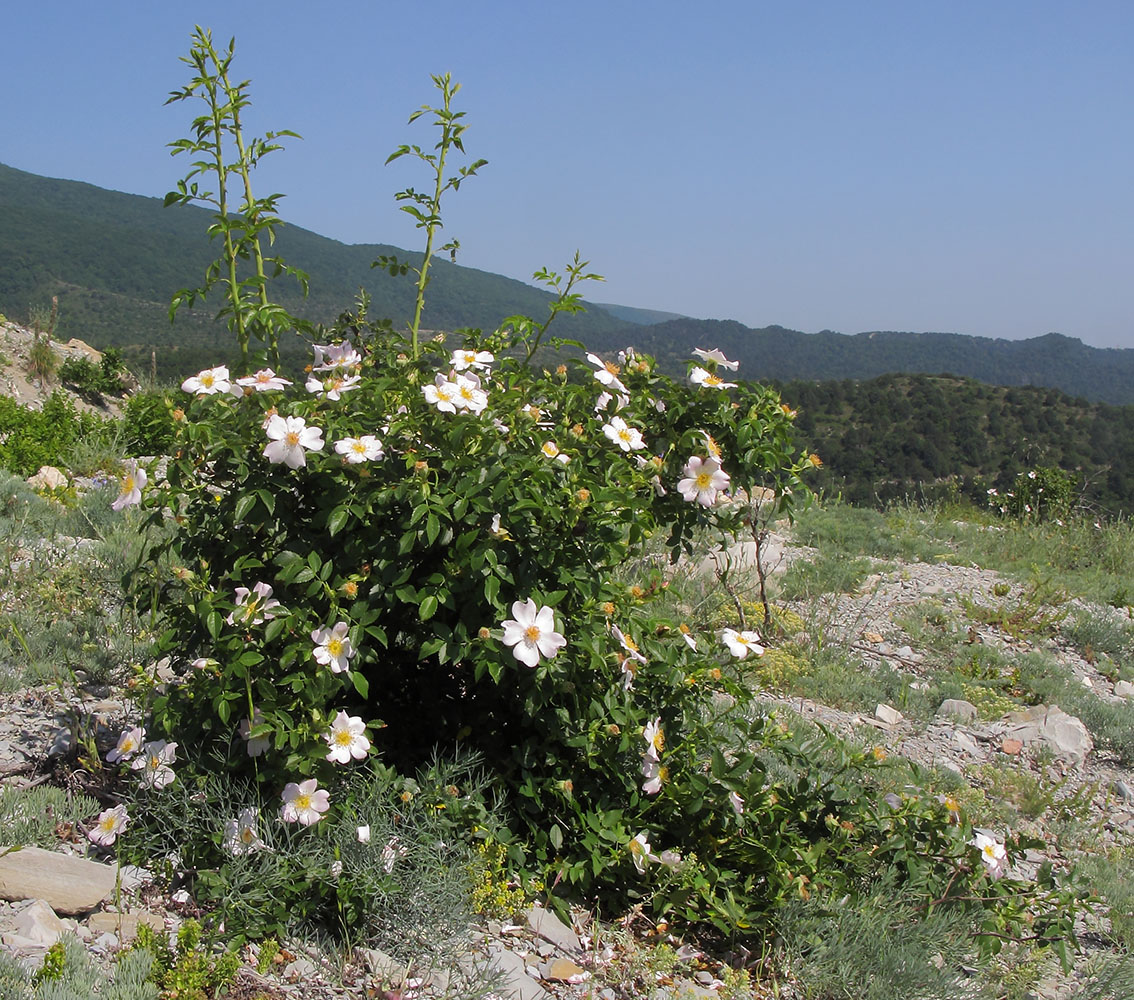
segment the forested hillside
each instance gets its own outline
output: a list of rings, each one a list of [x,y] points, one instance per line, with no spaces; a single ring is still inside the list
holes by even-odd
[[[101,349],[118,346],[132,362],[148,364],[151,350],[156,350],[161,371],[171,376],[216,363],[232,351],[232,338],[225,327],[211,319],[221,304],[179,313],[172,328],[167,315],[171,296],[180,288],[200,282],[216,251],[205,234],[211,216],[202,208],[164,208],[162,200],[109,191],[83,183],[45,178],[0,165],[0,312],[24,320],[30,307],[59,296],[59,337],[78,337]],[[371,315],[403,322],[414,312],[411,278],[395,278],[370,266],[377,256],[391,253],[411,262],[414,254],[388,245],[346,245],[293,226],[279,230],[274,252],[309,274],[311,295],[304,300],[295,281],[283,277],[274,284],[272,296],[303,318],[328,322],[352,304],[362,286],[372,294]],[[423,326],[444,331],[472,325],[492,329],[505,317],[519,313],[545,318],[550,295],[523,282],[434,259]],[[585,337],[623,327],[623,323],[596,307],[578,316],[562,316],[555,323],[561,336]],[[562,262],[535,261],[556,270]]]
[[[1037,385],[1053,387],[1076,396],[1117,404],[1134,404],[1134,350],[1092,348],[1076,339],[1053,333],[1019,342],[946,333],[862,333],[851,336],[826,331],[809,335],[774,325],[755,330],[733,321],[678,319],[649,326],[636,327],[596,336],[593,342],[603,350],[615,350],[630,343],[658,357],[671,370],[679,369],[694,347],[718,347],[730,358],[740,360],[743,375],[757,380],[867,378],[893,372],[959,375],[998,385]]]
[[[1107,511],[1134,513],[1134,406],[1114,406],[1073,398],[1052,388],[987,386],[973,380],[942,376],[887,375],[865,381],[787,382],[779,385],[784,399],[797,410],[796,426],[801,444],[818,453],[824,463],[813,483],[856,503],[875,503],[909,495],[937,497],[958,490],[983,505],[989,488],[1008,489],[1017,473],[1039,466],[1055,466],[1075,473],[1087,502]]]

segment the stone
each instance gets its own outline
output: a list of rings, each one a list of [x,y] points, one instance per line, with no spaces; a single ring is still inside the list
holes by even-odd
[[[884,642],[884,637],[879,633],[872,631],[865,631],[862,636],[865,642],[875,644]]]
[[[529,926],[534,933],[563,951],[574,954],[582,951],[582,946],[577,935],[551,911],[539,906],[531,906],[525,914]]]
[[[112,933],[124,944],[134,940],[137,936],[139,925],[144,924],[159,932],[164,932],[165,926],[163,918],[147,911],[129,912],[122,913],[106,911],[101,911],[90,915],[85,924],[97,935],[103,933]]]
[[[1006,737],[1001,741],[1001,751],[1006,754],[1011,756],[1015,756],[1020,754],[1023,748],[1023,743],[1019,740]]]
[[[75,914],[89,912],[115,892],[116,869],[87,859],[31,847],[25,847],[0,857],[0,898],[9,900],[42,899],[57,913]]]
[[[1082,763],[1093,748],[1093,741],[1085,725],[1079,719],[1064,712],[1057,706],[1047,706],[1039,705],[1023,711],[1011,712],[1006,715],[1007,730],[1004,736],[1019,740],[1025,744],[1036,741],[1041,741],[1051,748],[1057,756],[1077,765]]]
[[[492,962],[500,972],[503,980],[500,990],[504,996],[517,1000],[551,1000],[551,995],[527,974],[525,963],[521,957],[513,952],[502,950],[494,950],[491,956]]]
[[[27,480],[28,485],[37,490],[46,490],[66,487],[68,483],[67,476],[58,469],[52,466],[41,466],[38,472]]]
[[[381,950],[372,948],[359,948],[358,953],[368,971],[374,975],[381,977],[383,981],[395,986],[400,985],[407,970],[404,965]]]
[[[317,970],[314,962],[303,956],[298,956],[285,967],[282,973],[282,979],[291,982],[296,982],[309,979],[314,976]]]
[[[1116,696],[1128,699],[1134,699],[1134,683],[1124,680],[1118,680],[1114,686],[1114,693]]]
[[[902,714],[898,711],[890,706],[880,702],[875,709],[874,716],[879,720],[888,725],[898,725],[903,719]]]
[[[541,966],[541,975],[543,979],[557,982],[578,983],[588,976],[585,970],[571,959],[560,957],[552,960]]]
[[[983,752],[977,741],[967,733],[959,730],[954,733],[953,740],[954,744],[964,752],[972,756],[983,756]]]
[[[1124,779],[1116,779],[1111,783],[1111,788],[1121,801],[1128,803],[1134,803],[1134,790]]]
[[[37,899],[16,914],[9,923],[9,930],[0,936],[0,941],[11,947],[21,947],[50,948],[67,929],[66,925],[57,915],[51,906],[42,899]]]
[[[915,655],[913,649],[908,645],[904,645],[894,650],[894,656],[900,659],[913,659]]]
[[[940,716],[953,717],[966,722],[976,720],[978,713],[976,706],[966,700],[958,699],[946,699],[940,705],[936,714]]]

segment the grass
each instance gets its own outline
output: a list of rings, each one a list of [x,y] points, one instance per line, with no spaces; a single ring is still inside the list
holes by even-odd
[[[85,795],[69,793],[58,787],[41,786],[24,790],[0,786],[0,844],[7,845],[37,846],[49,850],[58,844],[61,830],[75,825],[77,821],[91,817],[98,809],[97,801]]]

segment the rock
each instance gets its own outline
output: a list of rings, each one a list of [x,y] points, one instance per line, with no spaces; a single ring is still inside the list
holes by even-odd
[[[1134,789],[1124,780],[1120,779],[1116,779],[1111,783],[1111,788],[1121,801],[1128,803],[1134,803]]]
[[[0,898],[11,900],[42,899],[58,913],[74,914],[87,912],[112,895],[115,889],[116,868],[82,858],[49,851],[34,847],[26,847],[0,857]]]
[[[531,906],[525,914],[530,928],[536,934],[563,951],[570,953],[578,953],[582,951],[582,946],[576,934],[568,927],[551,911],[538,906]]]
[[[915,658],[914,650],[908,645],[904,645],[894,650],[894,656],[900,659],[904,659],[909,660]]]
[[[959,730],[953,734],[953,741],[956,746],[964,752],[974,756],[983,756],[983,752],[977,741],[967,733]]]
[[[551,995],[546,991],[527,974],[525,963],[521,957],[513,952],[502,950],[493,950],[491,957],[492,961],[502,974],[503,980],[501,991],[504,995],[515,1000],[551,1000]]]
[[[1118,680],[1114,686],[1114,695],[1128,699],[1134,698],[1134,683],[1123,680]]]
[[[936,715],[952,717],[968,722],[976,719],[978,714],[976,706],[966,700],[958,699],[947,699],[942,702],[937,711]]]
[[[66,487],[68,483],[67,476],[57,468],[45,465],[40,467],[39,471],[27,480],[28,485],[37,490],[46,490]]]
[[[1077,718],[1069,715],[1056,706],[1039,705],[1022,711],[1008,713],[1004,718],[1007,725],[1005,736],[1021,741],[1024,745],[1038,740],[1048,745],[1057,755],[1075,764],[1081,764],[1093,747],[1093,741],[1085,725]]]
[[[395,986],[401,984],[407,971],[404,965],[382,951],[378,949],[368,948],[361,948],[358,952],[366,967],[371,973],[381,977],[383,981]]]
[[[862,637],[866,642],[875,644],[884,642],[884,637],[879,633],[871,631],[865,631],[862,636]]]
[[[302,980],[309,980],[317,971],[314,962],[303,956],[298,956],[285,967],[282,973],[282,978],[287,981],[294,982]]]
[[[583,968],[568,958],[558,957],[541,966],[541,976],[546,980],[559,982],[578,983],[583,981],[588,975]]]
[[[1020,754],[1023,748],[1023,743],[1019,740],[1006,737],[1001,741],[1001,751],[1006,754],[1011,756],[1015,756]]]
[[[896,725],[902,721],[903,717],[900,712],[888,705],[879,702],[876,708],[874,714],[877,719],[888,725]]]
[[[50,948],[68,928],[48,903],[41,899],[36,899],[30,905],[19,911],[9,923],[9,931],[0,936],[0,940],[9,947],[28,948]]]
[[[144,924],[159,932],[164,932],[165,926],[163,918],[147,911],[129,912],[122,913],[106,911],[101,911],[90,915],[85,924],[97,935],[104,933],[112,933],[118,938],[119,942],[125,944],[135,939],[140,925]]]

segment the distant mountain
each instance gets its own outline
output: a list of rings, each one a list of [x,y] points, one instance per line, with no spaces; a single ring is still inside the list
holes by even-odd
[[[54,294],[59,297],[59,336],[80,338],[99,348],[120,347],[136,362],[147,360],[154,349],[164,367],[176,372],[214,362],[232,352],[232,337],[224,326],[213,321],[220,299],[190,313],[180,312],[173,327],[166,316],[172,294],[180,288],[198,284],[217,250],[205,236],[211,213],[202,208],[164,208],[162,200],[115,192],[84,183],[46,178],[0,165],[0,311],[16,319],[26,319],[29,307],[46,305]],[[395,278],[370,266],[375,257],[387,253],[412,262],[416,254],[387,245],[346,245],[291,225],[279,229],[274,252],[309,274],[311,295],[303,299],[294,280],[281,278],[273,286],[273,297],[304,318],[328,323],[353,302],[362,286],[372,295],[370,315],[403,323],[412,316],[414,293],[410,277]],[[544,319],[550,294],[519,281],[435,258],[422,326],[440,331],[466,327],[494,328],[503,318],[520,313]],[[594,307],[582,315],[558,317],[554,329],[561,337],[586,338],[621,327],[622,321]]]
[[[161,200],[109,191],[84,183],[46,178],[0,165],[0,311],[18,320],[59,296],[59,337],[78,337],[100,348],[119,347],[136,366],[156,355],[160,374],[179,374],[231,356],[234,346],[226,327],[212,320],[220,300],[189,312],[182,311],[171,328],[166,313],[173,292],[199,283],[216,250],[205,236],[211,215],[203,208],[164,208]],[[1006,386],[1037,385],[1057,388],[1073,396],[1117,404],[1134,403],[1134,350],[1096,349],[1057,333],[1019,342],[942,333],[805,334],[775,326],[752,330],[734,321],[698,320],[653,310],[616,305],[591,305],[585,314],[557,318],[554,332],[586,343],[594,352],[614,351],[631,344],[657,356],[669,370],[681,373],[693,347],[718,347],[741,363],[740,376],[750,379],[867,379],[889,372],[950,374]],[[362,286],[372,295],[371,316],[405,322],[413,311],[413,288],[409,278],[394,278],[369,266],[382,253],[414,261],[416,254],[387,245],[346,245],[291,225],[280,228],[275,248],[289,263],[309,272],[311,296],[303,300],[294,282],[283,278],[273,285],[273,297],[302,317],[327,323],[350,306]],[[441,260],[434,261],[423,325],[429,329],[492,328],[510,314],[546,317],[549,294],[526,283]]]
[[[681,314],[606,303],[596,303],[595,305],[609,313],[616,318],[625,322],[640,325],[653,325],[671,320],[688,318]]]
[[[628,326],[611,334],[597,334],[589,343],[598,351],[621,349],[629,344],[654,355],[670,368],[679,369],[694,348],[720,348],[728,358],[742,362],[738,374],[754,380],[789,379],[867,379],[893,372],[958,375],[1004,386],[1036,385],[1057,388],[1070,395],[1116,404],[1134,403],[1134,349],[1092,348],[1078,340],[1055,333],[1020,341],[974,337],[951,333],[874,332],[846,335],[825,331],[811,335],[775,326],[752,329],[734,321],[679,319],[649,326]]]

